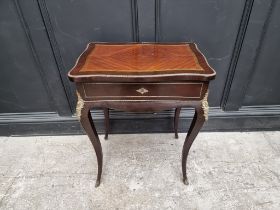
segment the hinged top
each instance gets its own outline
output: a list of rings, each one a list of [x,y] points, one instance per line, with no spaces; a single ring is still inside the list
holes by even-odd
[[[73,81],[77,82],[106,81],[116,82],[123,81],[132,82],[139,81],[144,82],[170,80],[196,80],[207,81],[214,78],[216,74],[214,70],[210,67],[202,53],[197,48],[196,44],[192,43],[174,43],[170,44],[160,43],[128,43],[124,44],[104,43],[89,43],[85,51],[81,54],[76,63],[76,64],[68,74],[69,78]]]

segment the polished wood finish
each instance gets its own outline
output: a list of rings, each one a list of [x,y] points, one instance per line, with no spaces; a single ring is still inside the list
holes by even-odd
[[[210,67],[205,58],[194,43],[164,44],[153,43],[135,44],[119,44],[89,43],[86,49],[81,55],[73,68],[68,74],[70,80],[77,82],[107,82],[105,81],[114,82],[144,82],[154,82],[171,81],[169,80],[175,81],[188,79],[190,80],[209,81],[215,77],[215,71]]]
[[[137,43],[118,44],[114,43],[90,43],[82,54],[78,59],[72,70],[68,73],[69,79],[76,83],[78,99],[77,108],[77,116],[89,137],[96,152],[98,167],[98,172],[96,186],[100,184],[102,169],[102,148],[90,114],[90,108],[103,108],[105,119],[105,139],[108,139],[109,125],[109,109],[115,109],[124,111],[141,112],[145,111],[150,112],[155,112],[175,108],[174,125],[175,138],[178,138],[178,124],[181,107],[191,107],[195,108],[195,114],[183,147],[182,156],[182,170],[184,183],[187,184],[186,165],[187,157],[191,146],[208,115],[208,105],[207,101],[209,81],[214,78],[216,73],[208,64],[202,53],[198,50],[196,45],[192,43],[177,43],[167,44],[145,43],[141,44]]]
[[[203,71],[203,69],[200,65],[196,57],[192,54],[195,54],[189,44],[185,45],[173,45],[151,44],[141,44],[113,45],[95,44],[95,47],[89,52],[88,57],[83,66],[81,67],[80,72],[90,72],[94,73],[99,72],[112,72],[117,74],[128,73],[136,73],[159,72],[172,71],[172,72],[189,69],[195,72]]]
[[[191,99],[198,100],[202,98],[202,94],[205,89],[203,83],[192,83],[176,82],[174,83],[87,83],[83,84],[83,94],[86,99],[103,100],[112,100],[116,99],[120,100],[129,99],[151,99],[151,98],[159,100],[162,99],[170,99],[187,100]]]

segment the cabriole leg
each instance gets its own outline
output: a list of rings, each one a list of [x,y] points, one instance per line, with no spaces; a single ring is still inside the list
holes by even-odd
[[[175,109],[174,122],[174,128],[175,138],[178,139],[178,125],[179,119],[181,108],[177,108]]]
[[[77,116],[79,119],[81,124],[88,136],[94,148],[96,154],[98,166],[98,172],[95,187],[98,187],[100,184],[101,177],[102,171],[103,157],[101,144],[97,133],[91,116],[90,111],[90,106],[89,106],[86,104],[84,102],[78,94],[77,112]]]
[[[104,123],[105,131],[105,135],[104,139],[107,140],[108,139],[109,127],[109,109],[107,108],[105,108],[103,109],[104,113]]]
[[[204,123],[207,118],[208,110],[208,103],[207,105],[207,109],[206,111],[205,103],[202,102],[201,105],[195,107],[195,112],[194,117],[193,119],[187,135],[183,146],[182,155],[182,167],[183,181],[185,184],[189,184],[188,183],[186,172],[186,167],[187,159],[189,152],[190,149],[196,137]]]

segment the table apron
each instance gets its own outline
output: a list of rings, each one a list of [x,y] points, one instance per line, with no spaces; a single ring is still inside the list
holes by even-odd
[[[182,82],[170,82],[168,83],[82,83],[80,90],[84,99],[87,100],[199,100],[203,97],[204,89],[208,86],[201,82],[188,82],[190,83]]]

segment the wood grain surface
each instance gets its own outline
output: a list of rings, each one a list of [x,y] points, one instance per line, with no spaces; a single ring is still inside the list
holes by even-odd
[[[131,82],[135,82],[135,76],[136,80],[140,78],[147,78],[146,82],[153,81],[150,77],[158,77],[162,82],[162,77],[171,76],[176,80],[202,80],[207,81],[215,77],[215,72],[209,65],[206,59],[194,43],[89,43],[86,49],[77,60],[76,64],[68,74],[70,80],[78,82],[101,81],[108,81],[107,77],[111,77],[110,82],[114,77],[116,82],[124,81]]]

